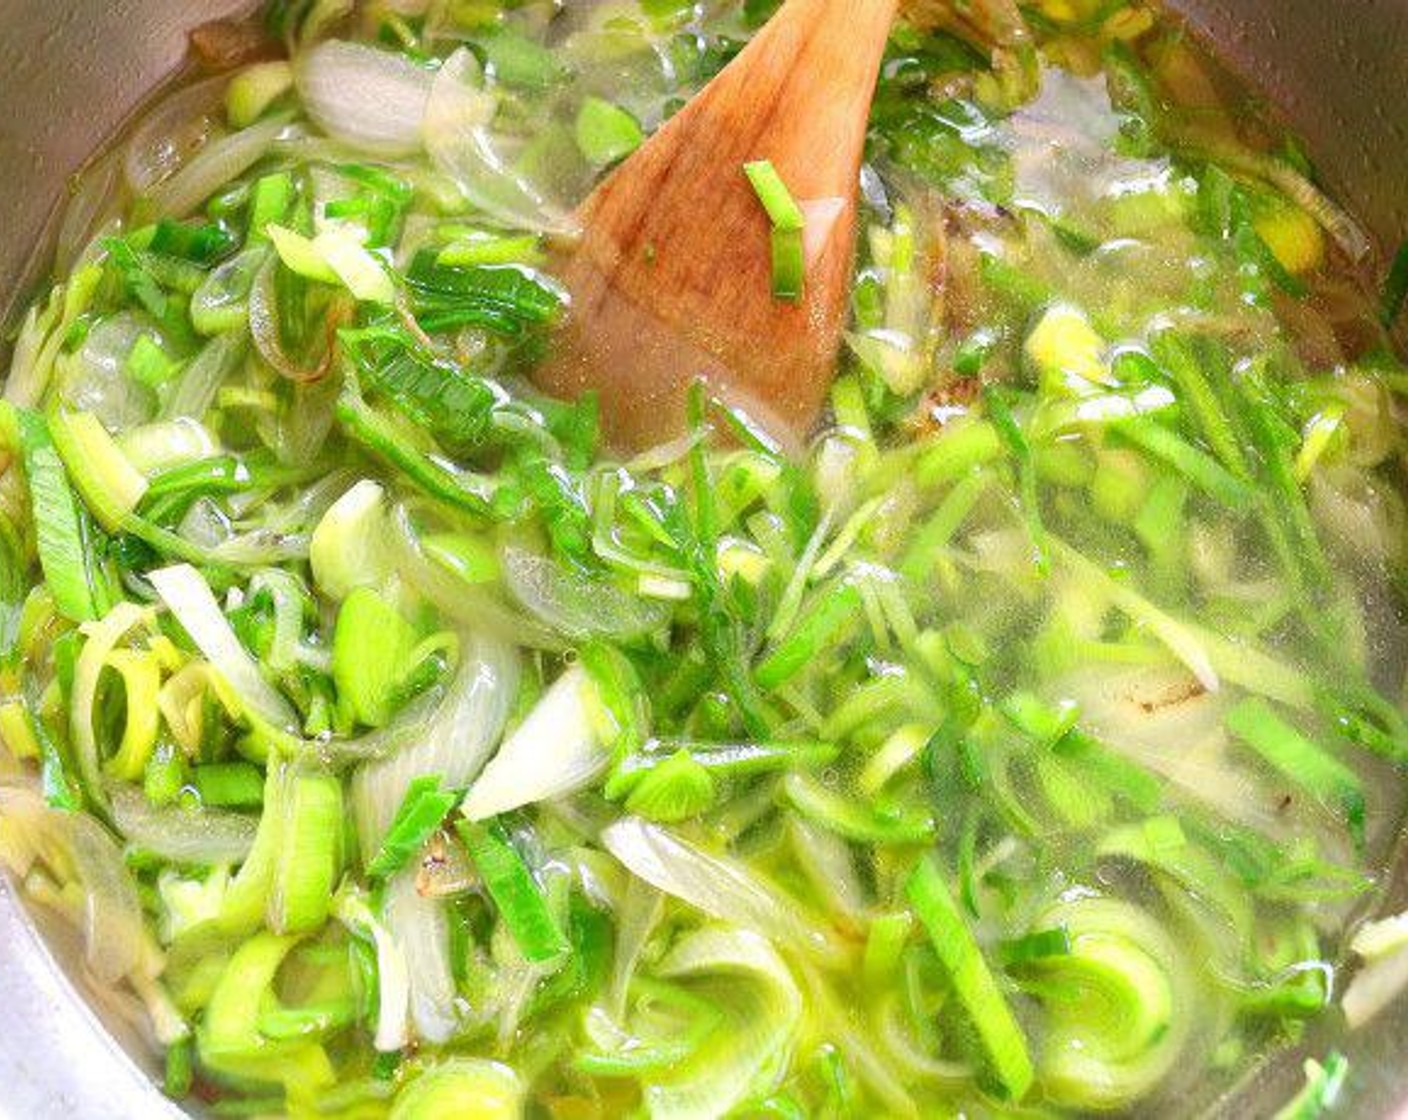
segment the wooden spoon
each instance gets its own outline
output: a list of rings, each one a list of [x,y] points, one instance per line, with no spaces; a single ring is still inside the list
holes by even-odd
[[[572,308],[550,359],[534,376],[542,387],[564,397],[598,389],[607,437],[618,446],[641,448],[681,432],[687,389],[697,378],[784,443],[795,444],[815,421],[827,393],[846,312],[854,244],[858,181],[869,108],[897,0],[788,0],[777,14],[712,82],[599,186],[577,212],[582,237],[556,267],[572,295]],[[771,295],[770,223],[742,168],[745,162],[770,159],[806,215],[806,287],[800,302],[780,301]]]

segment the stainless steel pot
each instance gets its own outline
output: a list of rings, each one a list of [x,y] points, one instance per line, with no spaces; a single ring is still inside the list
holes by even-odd
[[[0,195],[0,323],[9,323],[43,273],[44,262],[32,254],[73,173],[182,60],[187,28],[250,8],[250,0],[0,0],[0,165],[6,177]],[[1274,107],[1304,137],[1327,184],[1365,223],[1388,252],[1408,237],[1408,0],[1168,0],[1228,63],[1265,93]],[[0,876],[0,1114],[37,1120],[181,1116],[154,1087],[139,1049],[114,1015],[97,1010],[82,995],[59,935],[45,940]],[[1211,1109],[1215,1115],[1238,1118],[1268,1115],[1301,1083],[1300,1058],[1336,1046],[1350,1055],[1354,1076],[1342,1116],[1408,1118],[1408,1002],[1407,997],[1355,1035],[1326,1016],[1297,1052],[1287,1053]],[[1383,909],[1392,912],[1408,907],[1408,849],[1406,844]]]

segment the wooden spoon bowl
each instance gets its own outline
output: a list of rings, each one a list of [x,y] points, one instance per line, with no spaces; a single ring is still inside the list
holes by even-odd
[[[578,210],[581,239],[562,255],[557,267],[573,299],[552,358],[534,375],[544,389],[570,398],[597,389],[608,439],[620,447],[642,447],[669,437],[683,429],[685,396],[696,379],[785,443],[794,443],[811,428],[825,400],[846,315],[855,238],[858,177],[872,96],[897,0],[790,0],[710,84],[604,181]],[[770,222],[742,168],[754,160],[770,160],[805,213],[805,289],[799,302],[780,300],[771,295]]]

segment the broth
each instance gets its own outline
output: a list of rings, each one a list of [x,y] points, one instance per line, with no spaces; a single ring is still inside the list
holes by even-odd
[[[1190,1114],[1339,1007],[1351,933],[1373,904],[1404,805],[1402,396],[1408,381],[1365,280],[1371,246],[1253,99],[1154,8],[1116,0],[907,4],[892,36],[871,119],[850,322],[825,420],[814,433],[775,433],[697,388],[685,436],[633,455],[606,445],[595,400],[554,401],[530,380],[573,308],[552,267],[571,247],[572,207],[745,44],[775,3],[433,1],[390,4],[274,3],[262,31],[219,37],[235,67],[165,95],[83,181],[60,232],[54,289],[23,320],[5,395],[0,503],[0,733],[10,756],[0,794],[0,856],[30,896],[83,929],[87,970],[124,997],[167,1062],[166,1091],[218,1114],[562,1117]],[[1347,1073],[1326,1054],[1293,1107],[1315,1116]],[[1356,944],[1385,963],[1404,951],[1390,924]],[[1364,987],[1343,1006],[1353,1023],[1378,998]]]

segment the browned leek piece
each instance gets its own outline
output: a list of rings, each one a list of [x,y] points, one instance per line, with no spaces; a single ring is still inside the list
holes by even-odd
[[[577,212],[581,235],[556,264],[573,300],[552,356],[535,377],[544,389],[571,398],[598,389],[606,434],[616,446],[639,449],[682,431],[687,390],[696,379],[787,443],[805,434],[825,399],[844,322],[855,236],[857,183],[871,100],[896,0],[788,0],[770,22],[710,84],[602,183]],[[742,168],[754,160],[770,160],[805,213],[806,283],[800,301],[777,300],[771,293],[770,222]]]

